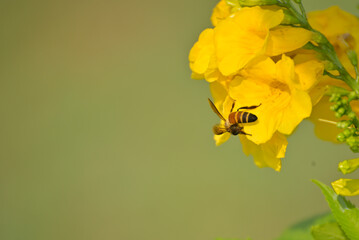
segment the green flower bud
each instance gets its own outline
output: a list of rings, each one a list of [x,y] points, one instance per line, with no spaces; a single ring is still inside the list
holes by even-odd
[[[329,61],[324,61],[324,66],[325,70],[328,71],[337,70],[338,68],[335,64]],[[324,60],[324,58],[322,59]]]
[[[353,135],[352,134],[350,130],[349,129],[345,129],[343,132],[343,133],[345,137],[349,137]],[[347,140],[348,142],[348,139]]]
[[[345,141],[345,137],[343,133],[339,133],[337,136],[337,140],[340,142],[344,142]]]
[[[329,101],[332,102],[337,102],[340,98],[341,97],[340,94],[334,93],[333,93],[330,98]]]
[[[353,123],[350,121],[341,121],[337,123],[337,127],[340,128],[347,128]]]
[[[341,107],[337,110],[337,114],[338,112],[342,117],[346,112],[345,108]]]
[[[357,94],[353,91],[349,93],[348,98],[349,101],[356,99],[357,99]]]
[[[313,37],[312,36],[313,41],[314,41],[319,44],[323,43],[323,44],[327,43],[326,37],[322,34],[318,32],[314,32]]]
[[[352,65],[356,67],[357,65],[358,67],[358,58],[356,52],[353,50],[351,49],[347,51],[347,55]]]
[[[259,6],[270,5],[275,5],[279,2],[276,0],[238,0],[240,6],[245,7]]]
[[[346,139],[346,143],[351,147],[354,147],[352,146],[358,145],[359,142],[358,141],[357,137],[351,136]]]
[[[338,169],[344,174],[352,173],[353,172],[359,168],[359,158],[355,158],[357,159],[352,159],[343,161],[338,164]]]
[[[281,24],[285,24],[292,25],[298,24],[301,22],[297,19],[299,18],[294,17],[291,12],[287,9],[283,9],[284,17],[281,23]]]
[[[355,119],[356,118],[356,114],[352,111],[348,113],[348,117],[351,119]]]
[[[343,115],[337,112],[335,112],[335,117],[337,118],[341,118]]]
[[[348,99],[344,98],[342,100],[341,98],[341,102],[343,105],[347,105],[349,103]]]
[[[330,105],[330,110],[335,111],[336,111],[340,108],[341,104],[337,103],[335,104],[331,106]]]

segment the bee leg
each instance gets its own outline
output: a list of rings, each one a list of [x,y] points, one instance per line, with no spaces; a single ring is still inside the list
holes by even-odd
[[[240,108],[239,107],[237,111],[239,111],[239,109],[254,109],[260,106],[261,104],[257,105],[251,106],[245,106]]]
[[[230,112],[232,112],[234,108],[235,104],[235,99],[232,104],[232,106]]]
[[[252,136],[252,135],[245,132],[241,130],[240,133],[240,134],[245,135]]]

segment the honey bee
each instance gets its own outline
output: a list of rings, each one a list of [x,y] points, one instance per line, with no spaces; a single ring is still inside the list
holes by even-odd
[[[260,106],[261,104],[254,106],[247,106],[238,108],[237,111],[233,112],[233,109],[235,105],[235,102],[233,102],[228,119],[225,119],[218,110],[214,104],[209,98],[208,100],[210,105],[212,109],[225,123],[223,124],[218,124],[213,127],[213,130],[214,134],[219,135],[224,134],[222,133],[228,132],[234,135],[242,134],[246,135],[250,135],[252,134],[245,133],[242,126],[239,125],[242,123],[249,123],[254,122],[257,120],[257,116],[251,113],[244,111],[238,111],[241,109],[254,109]]]

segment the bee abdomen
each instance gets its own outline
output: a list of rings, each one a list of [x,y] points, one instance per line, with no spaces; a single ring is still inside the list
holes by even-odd
[[[257,116],[251,113],[242,111],[238,111],[230,114],[228,119],[230,123],[234,124],[235,123],[248,123],[253,122],[257,120]]]

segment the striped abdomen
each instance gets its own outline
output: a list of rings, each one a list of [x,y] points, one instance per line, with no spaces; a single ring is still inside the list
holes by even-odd
[[[238,112],[233,112],[229,114],[228,119],[228,120],[230,124],[243,123],[248,123],[253,122],[257,120],[257,116],[251,113],[243,111],[236,111]]]

